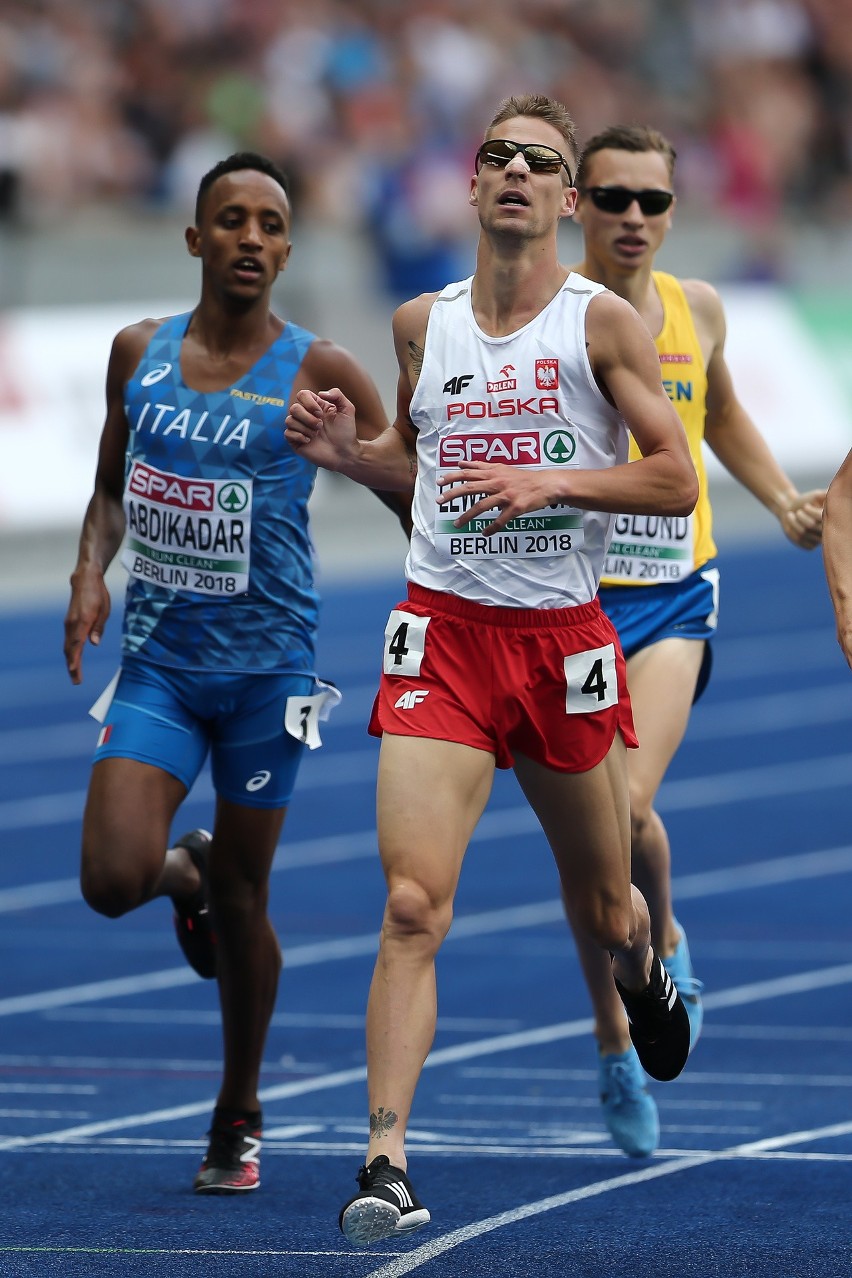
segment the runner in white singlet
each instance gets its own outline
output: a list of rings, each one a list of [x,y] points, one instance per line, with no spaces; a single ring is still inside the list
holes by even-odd
[[[383,733],[378,780],[378,838],[388,895],[367,1019],[370,1140],[357,1194],[340,1211],[340,1228],[355,1245],[405,1235],[430,1219],[407,1177],[404,1138],[413,1095],[436,1026],[435,955],[446,933],[464,852],[488,798],[495,766],[512,766],[549,840],[563,885],[583,929],[611,961],[644,1063],[658,1078],[674,1078],[687,1059],[689,1039],[687,1012],[650,944],[648,907],[630,883],[626,748],[635,744],[617,638],[595,599],[614,511],[687,516],[695,504],[697,482],[681,426],[663,390],[653,342],[632,307],[559,266],[556,228],[574,209],[575,130],[564,106],[532,95],[502,103],[477,154],[469,195],[481,227],[474,277],[402,305],[393,319],[399,368],[397,421],[378,441],[358,442],[352,405],[338,389],[297,396],[288,419],[288,437],[301,455],[373,487],[408,489],[414,480],[413,532],[406,570],[410,593],[390,615],[374,730]],[[643,460],[626,464],[627,429],[641,444]]]

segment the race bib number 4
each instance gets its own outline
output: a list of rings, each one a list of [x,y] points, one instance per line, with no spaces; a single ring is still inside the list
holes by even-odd
[[[127,534],[121,562],[130,575],[171,589],[217,596],[231,596],[249,589],[252,494],[251,479],[223,480],[184,477],[159,470],[135,460],[128,478],[124,500]]]
[[[383,666],[383,673],[390,675],[419,675],[422,660],[424,655],[426,632],[430,618],[417,616],[394,608],[390,614],[385,630]]]
[[[614,644],[609,644],[602,647],[564,657],[564,666],[566,682],[566,713],[593,713],[616,705],[619,698]]]

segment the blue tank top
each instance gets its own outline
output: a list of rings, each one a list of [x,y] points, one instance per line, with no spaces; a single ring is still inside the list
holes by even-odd
[[[124,502],[127,525],[122,562],[130,575],[125,602],[123,651],[161,665],[191,669],[312,673],[318,609],[307,508],[317,468],[297,455],[284,438],[284,424],[297,371],[316,336],[289,321],[280,336],[244,377],[226,390],[203,393],[188,388],[182,380],[179,353],[192,313],[167,318],[154,335],[125,389],[125,409],[129,427]]]

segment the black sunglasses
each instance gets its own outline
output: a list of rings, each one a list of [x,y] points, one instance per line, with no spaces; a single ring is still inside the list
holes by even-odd
[[[558,150],[542,144],[522,144],[506,139],[493,139],[484,143],[476,153],[476,173],[484,164],[504,169],[518,153],[522,155],[531,172],[555,174],[564,166],[570,186],[572,179],[566,160]]]
[[[625,212],[635,200],[638,204],[643,215],[648,216],[660,215],[669,209],[674,199],[673,192],[661,189],[634,190],[619,186],[595,186],[582,189],[581,193],[589,196],[596,208],[607,213],[620,214]]]

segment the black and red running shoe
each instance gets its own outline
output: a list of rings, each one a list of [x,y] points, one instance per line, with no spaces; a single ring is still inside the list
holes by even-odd
[[[260,1111],[241,1114],[216,1108],[208,1136],[209,1142],[207,1151],[193,1184],[196,1194],[234,1194],[256,1190],[260,1185],[259,1159],[262,1135],[262,1119]]]
[[[209,912],[208,858],[212,837],[208,830],[198,829],[183,835],[175,840],[175,846],[185,847],[199,873],[201,883],[192,897],[180,899],[171,898],[174,908],[174,925],[178,941],[189,964],[204,979],[215,979],[217,972],[217,940],[213,930]]]

